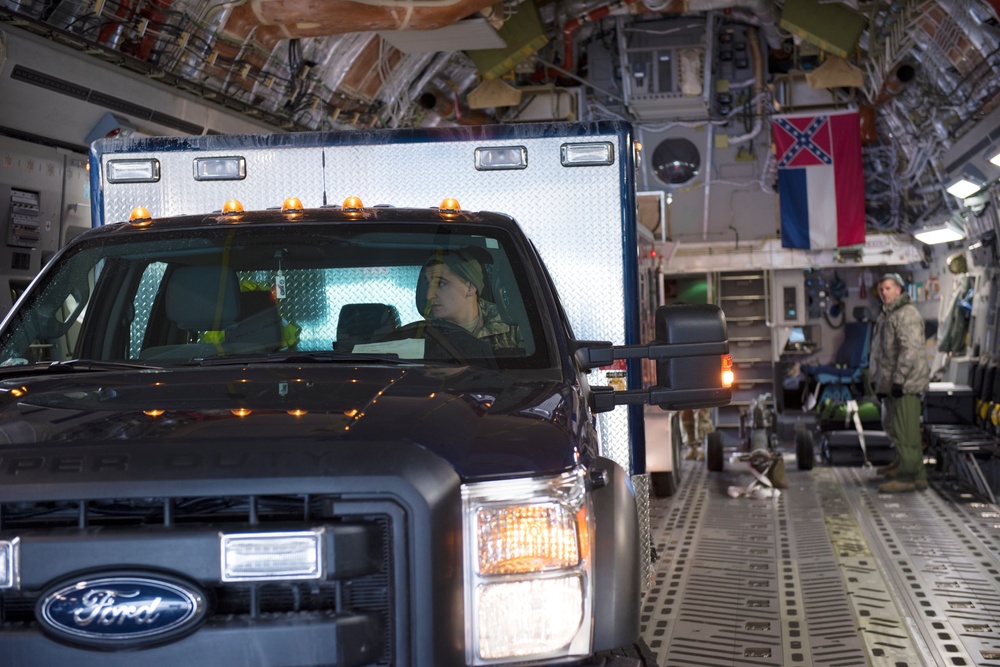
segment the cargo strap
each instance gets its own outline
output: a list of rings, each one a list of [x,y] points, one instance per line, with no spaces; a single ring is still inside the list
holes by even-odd
[[[845,427],[849,426],[852,420],[855,428],[858,433],[859,441],[862,451],[864,460],[863,465],[864,471],[867,473],[873,472],[873,467],[867,456],[866,443],[862,423],[859,414],[859,407],[858,402],[854,399],[846,400]]]
[[[755,479],[745,487],[729,486],[726,494],[733,498],[748,497],[760,499],[767,498],[777,498],[781,493],[778,487],[786,488],[788,482],[775,483],[770,476],[776,471],[776,467],[781,463],[782,467],[781,475],[784,480],[783,461],[780,453],[761,449],[757,449],[747,454],[740,454],[740,460],[747,461],[749,469]],[[759,467],[765,468],[761,471]]]

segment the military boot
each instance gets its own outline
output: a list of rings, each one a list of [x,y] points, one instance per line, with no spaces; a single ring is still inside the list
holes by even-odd
[[[892,480],[879,485],[878,490],[881,493],[899,493],[912,492],[916,490],[916,483],[911,481]]]

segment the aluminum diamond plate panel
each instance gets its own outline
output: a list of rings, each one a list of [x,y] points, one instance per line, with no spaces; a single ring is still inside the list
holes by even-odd
[[[134,319],[130,326],[129,359],[139,359],[143,344],[142,333],[146,331],[148,319],[159,287],[166,269],[166,265],[158,262],[149,265],[142,276],[135,298],[136,311]]]
[[[296,196],[308,207],[317,207],[323,204],[322,154],[315,148],[286,148],[281,151],[256,150],[251,146],[240,149],[158,152],[144,152],[105,154],[102,159],[102,173],[107,173],[107,161],[117,159],[157,159],[160,166],[160,180],[155,183],[107,183],[103,185],[105,223],[128,220],[130,211],[137,206],[145,206],[154,217],[219,211],[227,200],[238,199],[247,211],[279,207],[286,197]],[[209,181],[194,180],[193,157],[225,157],[234,155],[244,157],[246,161],[246,176],[243,180]]]
[[[367,203],[422,207],[436,206],[445,197],[456,197],[465,210],[501,211],[515,218],[535,245],[553,277],[577,338],[626,343],[622,212],[622,188],[618,160],[624,148],[616,141],[615,164],[597,167],[562,167],[559,148],[567,141],[564,137],[531,138],[520,137],[481,141],[459,141],[428,144],[402,143],[380,145],[375,160],[370,146],[335,146],[326,148],[327,190],[332,201],[355,195]],[[599,433],[605,455],[631,471],[627,410],[621,408],[599,416]],[[527,149],[527,169],[508,171],[476,171],[473,154],[477,147],[508,146],[516,144]],[[608,134],[574,137],[573,142],[609,141]],[[604,371],[593,372],[592,384],[608,384]],[[419,168],[431,162],[434,168]]]
[[[565,138],[521,139],[517,142],[527,148],[528,168],[510,171],[475,171],[474,162],[475,147],[511,145],[510,140],[434,144],[430,157],[427,144],[390,144],[379,146],[378,159],[372,159],[370,146],[327,147],[327,190],[333,202],[350,195],[360,196],[366,203],[421,207],[437,206],[444,197],[457,197],[464,209],[498,211],[514,217],[538,249],[558,286],[565,307],[579,338],[599,337],[617,343],[625,343],[625,331],[621,207],[622,188],[619,177],[619,165],[579,168],[562,167],[559,152]],[[573,142],[608,140],[608,136],[576,137]],[[431,157],[434,169],[419,169],[414,166],[427,162]],[[616,146],[616,155],[621,155],[621,146]]]
[[[127,219],[132,208],[142,204],[155,216],[216,211],[229,199],[239,199],[247,210],[279,206],[287,196],[298,196],[307,207],[339,203],[348,196],[359,196],[366,205],[388,204],[403,207],[433,207],[446,197],[456,197],[465,209],[500,211],[515,218],[535,245],[554,280],[576,337],[617,343],[639,343],[636,286],[635,266],[626,267],[626,259],[635,253],[634,211],[623,211],[627,188],[635,188],[630,146],[621,145],[629,138],[624,125],[610,123],[585,127],[555,124],[506,126],[492,135],[490,129],[458,128],[431,141],[427,132],[389,132],[305,133],[301,135],[211,136],[186,138],[99,140],[92,151],[105,175],[111,158],[153,158],[160,161],[160,181],[150,184],[96,182],[95,219],[110,222]],[[598,427],[603,453],[632,473],[630,409],[622,407],[599,416]],[[231,181],[195,181],[193,157],[240,156],[246,158],[246,179]],[[476,147],[519,146],[527,149],[527,168],[509,171],[476,171],[474,153]],[[612,142],[614,162],[605,166],[563,167],[560,152],[565,143]],[[632,406],[636,443],[643,442],[640,411]],[[610,384],[604,371],[593,371],[588,379],[593,386]],[[629,376],[635,384],[642,375],[637,363]]]

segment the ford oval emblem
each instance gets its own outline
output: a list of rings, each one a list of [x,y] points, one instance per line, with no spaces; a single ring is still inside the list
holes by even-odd
[[[205,596],[197,587],[180,579],[159,574],[135,574],[81,576],[72,581],[57,585],[44,593],[37,604],[36,615],[43,627],[56,638],[68,642],[101,649],[133,649],[158,644],[178,638],[194,630],[206,615]]]

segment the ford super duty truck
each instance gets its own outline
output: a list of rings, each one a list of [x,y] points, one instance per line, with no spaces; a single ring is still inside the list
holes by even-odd
[[[726,322],[715,306],[667,306],[655,311],[655,340],[636,341],[634,145],[628,125],[603,123],[444,130],[97,141],[91,153],[95,228],[75,238],[48,263],[0,326],[0,665],[383,666],[656,664],[639,639],[639,612],[650,552],[643,455],[642,405],[674,409],[725,404],[730,398]],[[475,295],[483,322],[470,327],[445,318],[441,265],[447,265]],[[643,383],[642,359],[655,367],[655,381]]]

